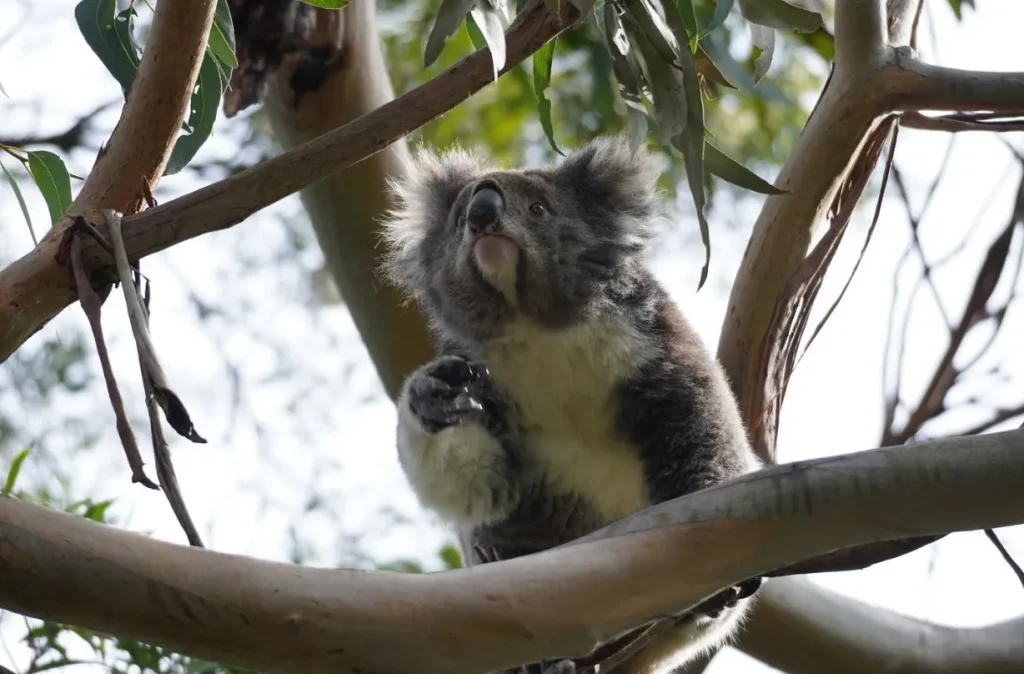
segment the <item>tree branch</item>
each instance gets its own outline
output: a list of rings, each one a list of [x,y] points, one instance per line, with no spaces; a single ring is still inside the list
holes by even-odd
[[[389,177],[401,175],[409,155],[404,137],[357,165],[304,188],[300,197],[310,217],[328,268],[362,337],[387,393],[395,399],[407,374],[431,358],[432,348],[424,320],[415,304],[404,303],[396,286],[382,282],[375,272],[381,254],[379,216],[391,207],[386,181]],[[298,55],[289,56],[274,77],[264,103],[274,134],[287,150],[369,113],[394,99],[394,92],[383,59],[373,0],[352,0],[343,13],[316,10],[314,36],[305,50],[309,52],[319,47],[325,61],[338,60],[341,66],[334,68],[316,91],[304,90],[296,108],[292,78],[302,62]]]
[[[124,236],[130,258],[138,259],[199,235],[231,227],[261,209],[314,182],[363,160],[452,108],[494,80],[490,54],[485,49],[472,54],[436,78],[337,129],[238,174],[157,207],[123,218]],[[59,242],[49,235],[32,251],[0,272],[0,362],[76,298],[68,275],[55,259]],[[580,15],[573,8],[564,20],[546,10],[543,0],[535,0],[518,16],[506,35],[506,65],[502,72],[507,72],[574,22]],[[96,245],[83,245],[83,258],[91,270],[110,265],[110,256]],[[121,182],[140,190],[142,182],[134,183],[129,176],[139,175],[122,164]],[[131,210],[102,202],[103,206],[126,213]],[[171,0],[168,5],[178,2],[195,4],[201,0]]]
[[[749,655],[788,674],[819,674],[825,662],[829,674],[861,674],[880,671],[905,674],[1018,674],[1024,659],[1024,617],[980,628],[950,628],[911,618],[826,591],[805,579],[787,578],[764,583],[757,609],[758,618],[750,623],[743,635],[743,648]]]
[[[888,48],[886,7],[883,0],[835,0],[835,61],[837,71],[850,70],[863,70],[881,65],[885,60]]]
[[[923,63],[903,50],[895,53],[894,60],[879,73],[882,85],[890,92],[887,98],[887,109],[894,111],[946,110],[953,111],[990,111],[1011,114],[1024,114],[1024,72],[994,72],[963,70]]]
[[[568,545],[517,559],[430,575],[326,570],[262,561],[170,544],[9,498],[0,499],[0,606],[20,613],[126,635],[225,663],[275,672],[354,672],[358,671],[483,672],[547,658],[581,656],[597,643],[650,619],[687,608],[741,580],[842,547],[898,537],[1024,523],[1024,430],[869,451],[775,467],[657,506]]]

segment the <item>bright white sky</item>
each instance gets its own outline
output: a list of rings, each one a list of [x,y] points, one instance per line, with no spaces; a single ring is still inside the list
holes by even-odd
[[[252,307],[253,319],[268,326],[305,367],[335,383],[335,394],[319,393],[315,437],[301,439],[288,431],[285,393],[270,385],[261,386],[248,402],[272,431],[266,450],[251,432],[228,433],[229,386],[220,368],[220,350],[193,319],[180,280],[185,274],[204,298],[215,303],[224,284],[253,284],[248,296],[259,298],[261,281],[225,276],[220,251],[247,242],[281,242],[280,228],[273,217],[258,217],[230,231],[203,237],[146,260],[143,270],[156,281],[160,304],[152,319],[155,344],[210,445],[197,446],[172,437],[176,468],[185,498],[208,546],[217,550],[285,560],[292,526],[330,547],[340,531],[369,534],[361,544],[378,559],[415,558],[437,569],[437,550],[449,536],[417,506],[398,467],[393,446],[394,414],[343,306],[329,307],[311,319],[300,306]],[[856,281],[794,376],[786,399],[779,445],[783,461],[799,460],[875,447],[881,427],[881,359],[891,294],[891,270],[907,239],[906,219],[898,201],[889,201]],[[956,535],[916,553],[865,571],[815,577],[814,581],[859,599],[947,625],[980,625],[1019,615],[1024,591],[981,533]],[[46,109],[23,109],[0,121],[0,136],[55,130],[97,104],[120,97],[117,86],[83,42],[73,21],[73,2],[53,0],[0,1],[0,26],[19,27],[17,33],[0,33],[0,82],[13,102],[44,100]],[[933,258],[952,248],[984,207],[973,245],[938,281],[950,313],[957,316],[985,247],[1009,216],[1019,171],[999,139],[985,134],[959,137],[951,166],[923,231],[925,251]],[[922,35],[924,56],[942,65],[991,70],[1024,69],[1018,31],[1024,23],[1024,3],[979,0],[979,11],[957,25],[942,0],[927,0],[928,14]],[[713,249],[711,280],[703,292],[694,294],[702,251],[681,250],[680,236],[670,238],[652,263],[709,345],[715,347],[729,286],[746,239],[722,226],[725,209],[711,214]],[[113,513],[133,529],[175,542],[185,541],[162,495],[131,486],[114,434],[96,450],[72,460],[83,493],[118,499]],[[896,160],[905,169],[916,204],[945,151],[948,136],[903,131]],[[921,311],[912,323],[905,381],[918,388],[945,345],[945,334],[930,308]],[[105,304],[104,321],[126,398],[136,393],[137,362],[117,293]],[[13,195],[0,189],[0,233],[6,261],[29,250],[32,245]],[[252,378],[269,373],[270,355],[240,335],[221,348],[235,355]],[[772,670],[731,649],[717,659],[708,672],[745,674]],[[304,515],[303,507],[312,483],[322,492],[337,495],[336,518]],[[865,231],[869,208],[859,214],[834,267],[849,270]],[[67,311],[28,343],[87,324],[76,306]],[[178,176],[164,180],[161,202],[198,186],[193,178]],[[1006,546],[1024,562],[1024,527],[1000,532]],[[30,188],[26,193],[37,229],[48,220],[44,203]],[[1024,333],[1024,315],[1018,308],[1009,313],[1005,332],[1017,338]],[[1024,372],[1021,350],[1001,349],[1007,371]],[[834,272],[824,286],[819,305],[828,305],[844,279]],[[290,198],[268,210],[282,217],[298,213],[297,199]],[[213,141],[199,157],[230,154],[232,143]],[[1019,378],[997,399],[1013,403],[1024,391]],[[312,563],[339,558],[343,550],[313,550]],[[403,525],[380,519],[385,506],[410,519]],[[753,222],[756,202],[726,216]],[[72,170],[85,175],[93,157],[73,156]],[[8,648],[21,628],[2,630]],[[0,665],[17,665],[0,648]],[[146,454],[148,433],[137,427]],[[935,52],[930,25],[943,49]],[[1020,134],[1003,137],[1020,144]]]

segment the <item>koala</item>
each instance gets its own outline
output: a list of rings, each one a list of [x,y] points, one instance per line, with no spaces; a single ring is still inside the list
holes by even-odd
[[[456,148],[439,155],[424,150],[409,164],[408,177],[391,185],[395,206],[384,219],[386,275],[420,305],[435,335],[439,356],[407,377],[398,400],[397,449],[402,468],[419,501],[457,529],[466,564],[479,564],[526,555],[564,544],[652,505],[723,482],[761,467],[751,448],[725,374],[644,262],[659,216],[656,173],[643,149],[633,152],[623,137],[602,137],[575,151],[554,168],[503,170],[490,166],[481,155]],[[724,601],[681,619],[672,632],[635,657],[627,671],[643,674],[681,665],[733,634],[760,580],[729,589]],[[571,659],[548,664],[538,671],[573,672]]]

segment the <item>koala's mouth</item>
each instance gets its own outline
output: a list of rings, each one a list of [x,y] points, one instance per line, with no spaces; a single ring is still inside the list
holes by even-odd
[[[490,280],[496,280],[495,276],[504,276],[509,273],[514,274],[518,261],[520,251],[517,243],[509,237],[496,233],[483,233],[473,238],[472,247],[472,254],[475,262],[482,273]]]

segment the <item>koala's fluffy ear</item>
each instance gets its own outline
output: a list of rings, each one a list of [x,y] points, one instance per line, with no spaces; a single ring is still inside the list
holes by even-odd
[[[387,247],[383,270],[392,281],[404,286],[417,287],[420,272],[418,251],[425,238],[432,232],[445,225],[452,206],[460,191],[479,175],[489,169],[481,156],[456,146],[443,153],[438,153],[423,147],[413,157],[405,162],[403,176],[389,181],[389,191],[393,206],[382,219],[382,238]]]
[[[604,207],[630,217],[647,220],[653,216],[658,199],[657,184],[658,175],[645,149],[641,146],[634,154],[631,150],[626,136],[599,137],[568,156],[558,168],[557,173],[576,194],[582,203],[599,203]]]

